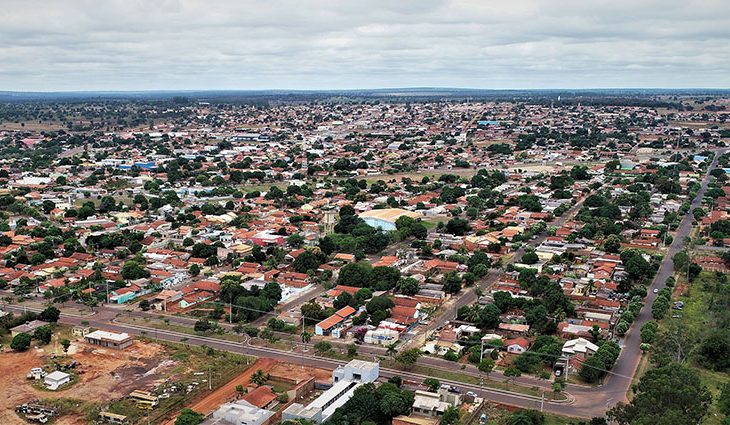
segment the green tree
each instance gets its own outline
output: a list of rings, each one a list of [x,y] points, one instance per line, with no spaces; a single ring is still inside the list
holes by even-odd
[[[58,322],[61,313],[59,309],[54,306],[49,306],[42,311],[39,316],[40,320],[53,323]]]
[[[618,235],[610,234],[606,239],[603,244],[603,248],[606,252],[613,253],[619,253],[621,246],[621,239]]]
[[[499,325],[501,312],[497,306],[493,304],[488,304],[482,308],[479,314],[479,320],[478,324],[480,328],[484,328],[491,329],[495,328]]]
[[[490,357],[484,357],[479,363],[478,368],[480,372],[487,374],[491,373],[495,365],[495,364],[494,360]]]
[[[269,375],[261,369],[257,369],[251,376],[250,381],[254,384],[258,386],[262,385],[269,379]]]
[[[431,378],[427,378],[423,381],[423,385],[427,387],[429,392],[435,392],[439,389],[440,385],[440,381],[438,379],[429,377]]]
[[[456,294],[461,290],[462,284],[462,280],[456,272],[450,272],[445,274],[442,281],[443,289],[446,293],[452,294]]]
[[[348,358],[353,358],[357,356],[357,346],[353,344],[349,344],[347,348],[347,354]]]
[[[51,340],[53,332],[52,327],[47,325],[36,328],[32,337],[39,341],[43,344],[48,344]]]
[[[406,369],[407,369],[415,365],[418,360],[422,354],[418,348],[414,348],[412,349],[406,350],[399,353],[395,358],[396,362]]]
[[[608,412],[608,418],[622,425],[674,424],[679,425],[699,424],[706,414],[712,399],[707,388],[703,385],[697,371],[679,364],[669,364],[664,366],[650,370],[643,375],[636,387],[635,395],[629,404],[620,403]]]
[[[397,284],[396,288],[404,295],[412,296],[419,292],[420,287],[419,282],[415,279],[411,277],[401,277]]]
[[[70,340],[63,338],[65,339],[61,339],[60,342],[62,346],[65,355],[66,354],[67,354],[71,344]]]
[[[720,411],[726,416],[730,416],[730,382],[726,382],[722,387],[719,395],[717,399],[717,404]]]
[[[310,271],[314,271],[325,261],[325,257],[322,253],[314,252],[309,250],[305,250],[304,252],[300,253],[294,261],[292,265],[295,270],[300,273],[306,273]]]
[[[122,277],[127,280],[132,280],[149,277],[150,273],[144,268],[135,260],[130,260],[125,262],[121,270]]]
[[[534,251],[531,250],[526,252],[523,256],[521,260],[522,263],[530,265],[535,264],[539,261],[539,259],[537,255]]]
[[[329,342],[325,341],[318,341],[314,346],[316,352],[320,354],[324,354],[329,352],[332,350],[332,346]]]
[[[12,340],[10,346],[12,350],[19,351],[23,351],[27,350],[30,346],[31,342],[31,335],[24,333],[18,333]]]
[[[183,408],[178,416],[175,421],[175,425],[197,425],[203,422],[204,416],[203,414],[196,412],[191,409],[187,408]]]
[[[460,425],[461,423],[460,413],[457,407],[453,406],[449,406],[444,412],[439,423],[441,425]]]
[[[512,413],[507,417],[506,424],[509,425],[541,425],[545,424],[546,420],[545,416],[541,412],[534,410],[519,410]]]
[[[688,266],[690,262],[690,258],[686,251],[680,251],[675,254],[672,259],[673,261],[675,271],[686,271]]]

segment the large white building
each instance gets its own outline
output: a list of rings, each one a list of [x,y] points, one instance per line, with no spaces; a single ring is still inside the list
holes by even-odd
[[[317,423],[322,423],[328,420],[335,411],[349,400],[357,388],[365,383],[375,382],[379,376],[379,364],[360,360],[352,360],[347,365],[339,367],[332,372],[333,386],[313,401],[307,406],[297,403],[292,404],[282,412],[282,420],[305,419]]]

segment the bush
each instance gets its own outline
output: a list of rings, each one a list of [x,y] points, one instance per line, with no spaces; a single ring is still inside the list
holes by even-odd
[[[459,356],[455,351],[449,349],[443,356],[444,359],[450,361],[454,362],[458,361],[460,357]]]
[[[206,332],[210,331],[215,328],[215,324],[211,323],[208,319],[204,318],[203,318],[199,320],[194,324],[194,331],[199,332]]]
[[[326,353],[332,350],[332,346],[329,342],[323,341],[319,341],[321,342],[317,342],[314,346],[315,350],[319,353]]]
[[[183,408],[175,421],[175,425],[197,425],[201,423],[204,419],[204,415],[200,413],[196,412],[191,409],[187,408]]]

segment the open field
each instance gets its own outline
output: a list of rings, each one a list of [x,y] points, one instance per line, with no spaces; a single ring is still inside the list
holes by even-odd
[[[62,413],[53,423],[65,425],[85,424],[102,409],[126,415],[134,422],[147,417],[154,423],[173,416],[182,405],[203,397],[210,393],[208,379],[213,390],[222,386],[231,378],[246,370],[251,360],[244,356],[198,347],[190,347],[180,344],[159,344],[144,339],[138,340],[130,347],[124,350],[114,350],[89,345],[81,341],[74,340],[66,356],[57,342],[61,337],[70,337],[68,328],[60,328],[50,344],[23,352],[7,352],[0,354],[0,394],[6,395],[0,402],[0,424],[9,425],[26,423],[13,412],[16,405],[35,400],[41,400],[46,404],[58,407]],[[74,382],[58,391],[44,390],[40,382],[26,380],[26,374],[34,367],[43,367],[48,371],[54,370],[54,363],[67,364],[74,360],[80,365],[71,373],[75,376]],[[133,390],[157,391],[162,394],[167,389],[170,394],[161,400],[159,406],[152,410],[139,410],[131,400],[124,398]]]
[[[136,343],[125,351],[102,349],[76,341],[71,344],[68,357],[59,357],[59,363],[67,363],[74,359],[80,364],[76,370],[77,382],[65,389],[53,392],[40,389],[25,377],[32,367],[45,367],[49,370],[53,363],[54,349],[56,338],[46,347],[32,348],[25,352],[7,352],[0,355],[0,374],[4,377],[0,382],[0,394],[6,395],[0,402],[0,423],[4,424],[25,423],[12,412],[16,405],[35,399],[75,399],[101,403],[111,399],[124,397],[133,389],[145,387],[152,384],[160,372],[159,359],[162,349],[160,345]],[[56,423],[61,424],[86,423],[81,420],[78,414],[60,417]]]

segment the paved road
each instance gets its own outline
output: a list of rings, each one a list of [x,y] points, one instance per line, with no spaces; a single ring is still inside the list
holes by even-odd
[[[664,289],[667,278],[673,275],[674,271],[672,257],[684,248],[684,240],[691,233],[693,220],[692,210],[700,205],[708,186],[710,179],[709,171],[716,167],[719,158],[726,150],[716,151],[715,157],[701,183],[701,187],[688,212],[683,218],[670,246],[664,257],[650,288],[644,306],[632,326],[623,339],[623,348],[614,368],[602,387],[607,393],[615,394],[614,404],[619,401],[625,401],[627,391],[630,386],[642,355],[640,348],[641,339],[639,330],[646,323],[652,319],[651,312],[651,306],[658,295],[653,293],[653,289]]]
[[[251,356],[272,358],[284,362],[318,368],[333,369],[347,362],[288,351],[250,345],[246,342],[242,343],[227,341],[205,336],[198,336],[182,333],[113,322],[115,314],[114,310],[100,309],[95,315],[88,317],[66,315],[62,314],[60,321],[65,324],[77,325],[84,321],[88,322],[89,326],[117,332],[126,332],[132,335],[144,335],[165,341],[180,342],[191,345],[204,346]],[[473,391],[486,399],[503,404],[535,409],[543,405],[545,411],[558,414],[588,417],[579,410],[573,411],[569,402],[554,402],[545,400],[542,404],[540,397],[487,388],[455,381],[440,379],[440,381],[457,386],[465,391]],[[388,378],[394,376],[399,376],[417,382],[421,382],[429,376],[397,370],[382,368],[381,377]],[[15,305],[4,305],[5,309],[19,312],[23,311],[24,307]]]

